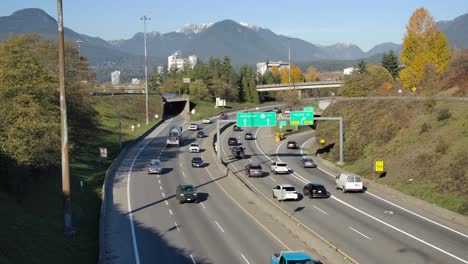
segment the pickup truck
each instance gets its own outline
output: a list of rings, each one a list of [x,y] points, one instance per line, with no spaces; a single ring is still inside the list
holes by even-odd
[[[275,253],[271,256],[271,260],[270,264],[314,264],[316,263],[308,254],[303,251],[283,251],[279,253]]]

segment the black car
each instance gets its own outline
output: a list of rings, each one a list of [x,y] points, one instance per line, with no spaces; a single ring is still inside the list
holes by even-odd
[[[229,137],[228,140],[228,145],[230,146],[234,146],[238,145],[238,141],[237,138],[233,137]]]
[[[253,140],[254,138],[253,134],[251,133],[245,133],[245,138],[244,136],[245,140]]]
[[[204,131],[200,130],[202,131],[198,131],[197,134],[197,138],[202,138],[206,137],[206,133],[205,135]]]
[[[222,120],[224,120],[228,119],[228,115],[224,113],[221,113],[219,118]]]
[[[295,142],[297,141],[288,141],[287,146],[288,149],[297,149],[298,147],[297,143]]]
[[[192,167],[202,167],[204,166],[204,162],[202,158],[200,157],[193,157],[192,160]]]
[[[178,186],[176,190],[176,200],[177,198],[179,204],[181,204],[185,202],[196,202],[198,201],[198,197],[197,190],[193,185],[187,184],[182,184]]]
[[[244,148],[240,146],[234,146],[230,148],[231,150],[232,156],[235,158],[239,159],[243,159],[245,156]]]
[[[279,108],[278,107],[274,107],[273,111],[277,113],[282,113],[282,110]]]
[[[233,126],[233,131],[242,131],[242,128],[241,128],[236,125]]]
[[[312,199],[313,198],[326,198],[328,197],[328,193],[326,189],[322,184],[318,183],[310,183],[305,186],[304,187],[303,192],[304,196],[308,196]]]
[[[263,170],[260,164],[248,164],[246,167],[246,174],[250,177],[261,177],[263,174]]]

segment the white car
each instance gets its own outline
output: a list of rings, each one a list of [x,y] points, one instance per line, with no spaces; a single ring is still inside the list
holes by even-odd
[[[189,125],[188,129],[192,131],[194,131],[198,130],[198,125],[197,124],[193,124],[193,123]]]
[[[298,194],[294,186],[293,186],[289,184],[279,184],[273,188],[273,198],[277,198],[279,200],[277,201],[290,200],[298,200]]]
[[[211,120],[209,119],[205,119],[207,118],[203,119],[202,123],[205,124],[211,124]]]
[[[278,161],[279,162],[274,162],[270,165],[270,169],[272,173],[277,174],[285,174],[289,173],[289,169],[286,163]]]
[[[290,110],[285,110],[284,113],[286,114],[290,114]]]
[[[189,147],[189,152],[194,152],[198,153],[200,152],[200,148],[198,143],[191,143]]]

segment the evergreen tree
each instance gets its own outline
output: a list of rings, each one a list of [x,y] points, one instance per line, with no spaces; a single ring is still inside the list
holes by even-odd
[[[363,74],[368,72],[367,69],[367,64],[364,60],[360,60],[357,66],[357,71],[359,74]]]
[[[390,51],[388,54],[386,53],[383,55],[381,63],[384,68],[392,75],[393,79],[396,79],[398,76],[399,72],[399,68],[398,57],[394,54],[393,50],[390,50]]]

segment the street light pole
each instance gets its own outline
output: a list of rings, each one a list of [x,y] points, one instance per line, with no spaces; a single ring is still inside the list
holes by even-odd
[[[69,165],[69,150],[68,139],[67,116],[65,85],[65,74],[64,45],[63,18],[62,0],[57,0],[58,16],[58,38],[59,72],[60,107],[61,127],[61,154],[62,176],[62,190],[64,201],[64,232],[66,236],[70,236],[74,234],[74,230],[72,226],[72,212],[71,205]]]
[[[290,44],[291,38],[289,35],[288,40],[288,83],[291,83],[291,61]]]
[[[148,89],[147,62],[147,54],[146,35],[146,21],[151,19],[145,15],[140,19],[144,21],[144,48],[145,66],[145,84],[146,102],[146,125],[150,124],[149,123],[148,106]]]
[[[81,40],[77,40],[76,42],[78,45],[78,55],[80,62],[81,60],[81,52],[80,45],[83,41]]]

